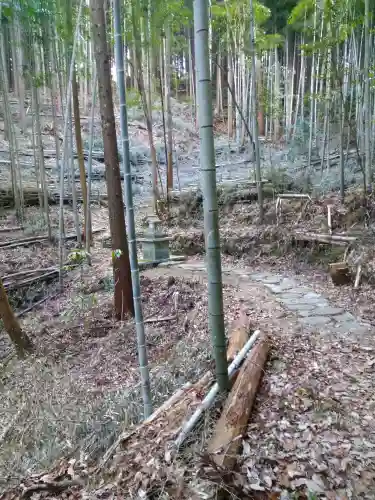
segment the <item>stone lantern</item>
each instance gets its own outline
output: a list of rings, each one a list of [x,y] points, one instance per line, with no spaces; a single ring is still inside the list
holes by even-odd
[[[142,238],[138,238],[138,241],[142,244],[143,256],[143,260],[146,262],[158,263],[170,260],[169,245],[170,238],[160,230],[160,220],[155,217],[150,217],[148,220],[149,225],[147,230]]]

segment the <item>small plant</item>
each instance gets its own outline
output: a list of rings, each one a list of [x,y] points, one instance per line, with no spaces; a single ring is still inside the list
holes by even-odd
[[[39,233],[42,231],[46,230],[46,226],[47,227],[44,215],[40,213],[36,213],[38,214],[28,215],[25,221],[25,234],[31,234],[31,235]]]
[[[114,290],[114,280],[112,275],[107,275],[100,281],[103,283],[104,291],[108,292]]]
[[[81,274],[82,272],[84,263],[89,260],[90,256],[90,254],[84,250],[82,249],[76,249],[71,252],[68,255],[67,260],[67,264],[63,267],[67,270],[72,270],[74,267],[79,266],[81,270]]]
[[[122,254],[123,253],[121,249],[117,249],[112,251],[112,259],[114,260],[120,258]]]
[[[79,294],[72,299],[69,309],[63,311],[62,316],[70,319],[77,315],[81,314],[88,311],[92,308],[97,305],[98,301],[96,295],[94,294],[87,295],[83,294]]]

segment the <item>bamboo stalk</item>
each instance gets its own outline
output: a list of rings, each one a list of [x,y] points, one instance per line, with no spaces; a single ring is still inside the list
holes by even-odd
[[[192,416],[183,426],[178,436],[175,441],[175,446],[179,449],[188,435],[194,428],[206,410],[210,408],[219,392],[219,384],[216,382],[202,401],[201,405],[197,409]],[[230,380],[238,369],[260,335],[260,331],[258,329],[250,338],[243,348],[234,359],[228,368],[228,376]]]
[[[138,355],[141,379],[144,414],[145,419],[152,414],[152,402],[145,333],[141,296],[139,271],[137,252],[136,232],[134,214],[130,159],[128,127],[125,84],[124,59],[122,38],[121,19],[120,0],[114,0],[115,51],[116,57],[117,76],[120,101],[120,121],[122,141],[123,164],[124,174],[124,187],[125,203],[127,208],[126,215],[128,230],[128,240],[134,312],[136,327]],[[147,103],[143,104],[147,109]]]

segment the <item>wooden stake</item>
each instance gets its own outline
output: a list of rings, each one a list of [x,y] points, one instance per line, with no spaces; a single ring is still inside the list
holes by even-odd
[[[356,274],[354,286],[354,289],[358,289],[360,283],[362,271],[362,265],[360,264],[358,264]]]
[[[327,214],[328,230],[330,235],[332,235],[332,215],[331,211],[332,207],[331,205],[327,205]]]

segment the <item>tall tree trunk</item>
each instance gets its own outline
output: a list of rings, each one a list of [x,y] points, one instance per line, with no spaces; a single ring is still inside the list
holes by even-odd
[[[21,29],[18,20],[15,20],[14,30],[15,36],[15,45],[16,61],[18,76],[18,88],[19,100],[20,122],[22,130],[26,130],[26,126],[25,101],[25,87],[23,71],[23,52],[21,42]]]
[[[257,87],[254,83],[252,87],[253,95],[252,94],[253,109],[253,137],[255,148],[256,176],[258,198],[259,210],[259,218],[260,224],[263,224],[264,217],[263,196],[263,192],[261,180],[260,158],[259,145],[259,136],[257,114]],[[253,0],[250,0],[250,51],[252,58],[251,74],[253,82],[256,82],[256,62],[255,39],[254,13],[253,6]]]
[[[196,83],[195,64],[196,66],[195,57],[194,31],[193,27],[189,27],[189,43],[190,65],[189,63],[191,74],[191,89],[192,111],[192,119],[196,128],[197,124],[196,115],[197,115],[196,104]]]
[[[39,169],[41,188],[43,195],[43,204],[45,221],[47,226],[49,240],[52,240],[52,231],[50,219],[50,214],[48,200],[48,188],[46,182],[44,154],[44,149],[42,137],[42,130],[40,116],[40,110],[39,95],[37,85],[37,81],[33,80],[32,83],[32,91],[33,111],[35,114],[35,119],[36,141],[39,154]],[[35,74],[35,65],[34,54],[30,54],[31,71],[33,77]]]
[[[4,138],[9,141],[9,149],[11,165],[10,164],[12,188],[17,216],[21,219],[23,215],[22,191],[21,186],[19,186],[18,180],[21,181],[20,174],[16,133],[13,124],[9,99],[9,86],[8,73],[6,69],[5,42],[4,34],[0,31],[0,85],[3,91],[4,117]]]
[[[83,199],[84,215],[84,232],[86,231],[87,223],[87,191],[86,176],[83,153],[80,118],[79,99],[79,89],[77,79],[76,71],[74,66],[74,70],[72,80],[72,87],[73,107],[75,131],[76,144],[80,175],[80,181]],[[68,52],[68,60],[70,60],[74,41],[73,38],[74,35],[72,25],[72,17],[71,0],[67,0],[66,17],[66,22],[68,34],[67,46]],[[90,229],[90,234],[84,236],[91,240],[91,227]]]
[[[87,235],[89,232],[89,227],[91,227],[91,199],[92,177],[92,158],[94,135],[95,116],[95,112],[97,92],[97,75],[96,66],[93,61],[92,87],[91,96],[92,100],[91,105],[89,139],[88,159],[87,174],[87,204],[88,210],[86,224],[87,224],[86,233]],[[90,239],[86,238],[85,245],[86,252],[89,265],[92,263],[90,251],[91,245]]]
[[[233,137],[233,97],[228,87],[227,104],[227,111],[228,133],[228,137],[230,141]],[[234,81],[233,62],[233,58],[231,49],[229,41],[229,35],[228,33],[227,52],[228,76],[228,85],[234,92]]]
[[[262,66],[261,60],[255,56],[254,62],[255,66],[255,73],[256,77],[254,87],[256,87],[256,91],[259,101],[255,102],[255,106],[257,110],[257,121],[258,135],[264,136],[266,133],[264,114],[263,102],[264,98],[263,97]]]
[[[141,97],[143,109],[145,117],[148,134],[151,155],[152,169],[152,183],[153,205],[154,212],[157,213],[157,202],[159,198],[158,183],[158,168],[156,152],[153,136],[153,131],[151,111],[148,107],[148,103],[146,93],[142,68],[142,47],[139,26],[136,9],[137,5],[131,5],[133,34],[135,46],[136,68],[136,76]]]
[[[69,152],[69,158],[71,183],[72,202],[73,216],[77,239],[78,248],[82,243],[79,215],[77,204],[77,194],[75,176],[75,159],[74,150],[73,131],[72,108],[72,104],[70,100],[66,107],[66,111],[68,114],[68,137],[67,148]],[[90,238],[87,239],[91,242]],[[87,224],[87,218],[86,221]]]
[[[105,160],[108,198],[108,205],[113,254],[113,261],[115,292],[115,310],[117,319],[122,319],[126,313],[134,314],[134,310],[131,275],[124,215],[124,207],[122,193],[114,112],[113,103],[109,57],[107,46],[105,16],[102,0],[91,0],[91,9],[92,29],[98,80],[98,94],[100,106]]]
[[[173,189],[173,148],[172,125],[173,124],[172,117],[171,92],[171,74],[172,70],[171,65],[171,31],[170,26],[166,26],[165,65],[165,84],[166,100],[167,122],[167,139],[168,153],[167,157],[168,161],[167,168],[167,190]]]
[[[310,169],[311,163],[311,159],[313,143],[313,134],[314,112],[314,105],[315,97],[314,99],[315,77],[316,73],[315,62],[315,50],[312,56],[311,68],[310,81],[310,106],[309,129],[309,137],[308,154],[308,158],[307,169]],[[316,37],[317,15],[317,6],[316,4],[314,14],[313,37],[313,44],[315,44]]]
[[[76,72],[74,71],[72,83],[73,111],[74,115],[75,133],[77,152],[78,161],[79,165],[80,179],[81,188],[82,192],[84,213],[84,231],[86,231],[86,227],[89,227],[89,234],[85,235],[85,238],[88,238],[91,242],[91,227],[87,225],[88,208],[87,205],[87,193],[86,174],[84,160],[82,141],[80,120],[79,97],[78,87],[76,75]]]
[[[370,156],[370,135],[371,131],[370,116],[371,103],[370,102],[370,77],[369,73],[370,57],[369,53],[370,51],[370,40],[369,27],[370,23],[369,0],[365,0],[364,35],[364,100],[363,98],[365,124],[364,137],[365,162],[366,182],[366,187],[370,188],[372,181],[372,172]]]
[[[28,337],[22,330],[18,320],[15,315],[9,303],[7,295],[2,281],[0,278],[0,319],[2,320],[4,327],[16,349],[19,356],[24,356],[26,352],[31,352],[33,348],[32,342]]]
[[[215,115],[221,115],[223,107],[222,96],[222,73],[221,66],[222,62],[221,57],[220,47],[219,45],[217,57],[218,63],[216,69],[216,96]]]

